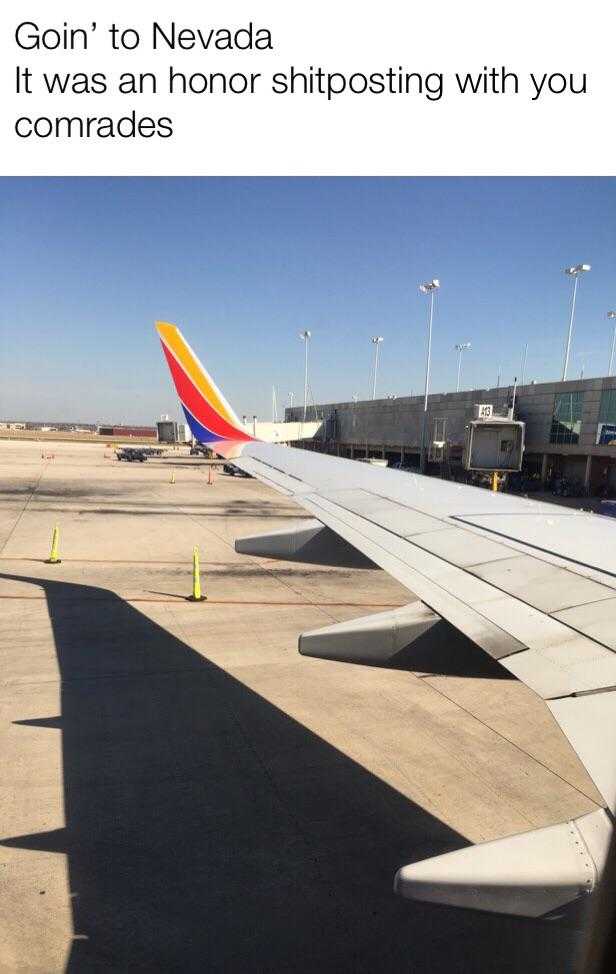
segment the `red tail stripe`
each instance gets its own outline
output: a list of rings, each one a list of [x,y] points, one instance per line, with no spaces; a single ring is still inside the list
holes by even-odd
[[[162,347],[174,381],[179,398],[182,402],[201,424],[214,433],[228,439],[238,441],[249,441],[253,438],[228,423],[210,405],[186,374],[173,355],[162,341]]]

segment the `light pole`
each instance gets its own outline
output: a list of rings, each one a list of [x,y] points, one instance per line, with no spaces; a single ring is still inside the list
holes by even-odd
[[[289,403],[289,407],[292,411],[293,408],[294,396],[294,391],[293,393],[292,391],[288,393]]]
[[[454,345],[454,349],[457,350],[458,354],[457,377],[456,392],[459,392],[460,387],[462,355],[463,351],[468,350],[472,347],[470,341],[465,343],[459,343]]]
[[[373,336],[370,340],[374,346],[375,352],[373,371],[372,400],[375,400],[376,396],[376,391],[377,375],[379,355],[379,346],[384,340],[383,336]]]
[[[273,384],[272,389],[272,423],[278,423],[277,404],[277,397],[276,388]]]
[[[305,357],[304,380],[304,394],[303,417],[303,422],[306,423],[307,407],[308,385],[308,350],[311,337],[311,333],[309,330],[305,330],[299,333],[299,338],[305,342]]]
[[[573,285],[569,325],[567,335],[562,374],[562,381],[566,381],[568,368],[573,328],[576,298],[579,277],[582,273],[590,271],[592,265],[586,264],[579,264],[564,269],[565,274],[573,279]]]
[[[608,311],[607,315],[608,319],[614,319],[614,326],[613,330],[611,348],[608,372],[608,376],[612,376],[613,372],[614,359],[616,348],[616,311]]]
[[[424,394],[424,406],[422,422],[420,450],[420,471],[425,473],[426,461],[426,436],[427,416],[430,370],[433,316],[435,291],[439,289],[440,283],[438,279],[433,279],[432,281],[421,284],[419,287],[420,292],[430,296],[428,308],[428,334],[426,360],[425,385]]]
[[[525,343],[522,354],[521,369],[520,386],[524,385],[526,369],[528,350],[528,343]]]

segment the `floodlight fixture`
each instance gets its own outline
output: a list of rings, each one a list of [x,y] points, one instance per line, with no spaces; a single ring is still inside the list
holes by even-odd
[[[564,269],[566,275],[573,276],[577,276],[582,273],[587,272],[591,270],[591,264],[578,264]]]
[[[437,279],[433,279],[432,281],[423,283],[419,287],[420,292],[426,294],[431,293],[440,288],[440,281]]]

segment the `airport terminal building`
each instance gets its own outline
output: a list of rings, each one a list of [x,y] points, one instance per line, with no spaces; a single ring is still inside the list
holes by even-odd
[[[616,376],[518,386],[515,393],[514,416],[526,424],[525,472],[539,476],[544,484],[560,476],[581,483],[590,494],[607,493],[616,497]],[[351,458],[372,457],[418,467],[423,413],[423,395],[341,403],[318,404],[308,410],[308,419],[321,418],[322,426],[316,439],[304,446]],[[433,473],[444,464],[454,473],[461,465],[467,424],[474,418],[476,404],[491,404],[495,415],[506,415],[513,402],[513,386],[471,390],[429,395],[427,421],[428,456]],[[286,410],[286,420],[302,420],[303,406]]]

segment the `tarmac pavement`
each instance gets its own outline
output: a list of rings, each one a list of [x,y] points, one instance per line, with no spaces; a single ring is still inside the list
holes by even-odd
[[[392,894],[393,875],[400,865],[455,848],[580,816],[600,803],[594,786],[542,703],[479,651],[444,645],[419,673],[309,659],[296,652],[300,632],[409,602],[415,597],[381,571],[278,562],[236,554],[234,538],[298,522],[305,512],[256,481],[218,474],[210,487],[204,462],[180,455],[139,464],[118,463],[100,445],[0,441],[0,750],[4,764],[0,782],[0,971],[7,974],[118,972],[301,972],[316,971],[507,972],[571,971],[580,935],[568,918],[547,922],[479,914],[401,900]],[[189,603],[193,545],[200,548],[205,603]],[[60,528],[60,564],[46,564],[54,524]]]

